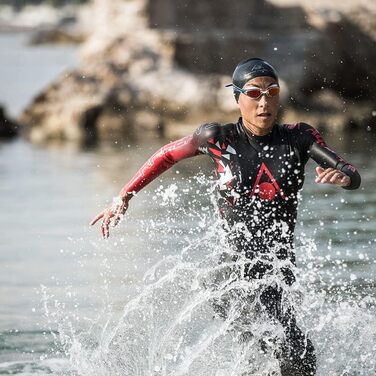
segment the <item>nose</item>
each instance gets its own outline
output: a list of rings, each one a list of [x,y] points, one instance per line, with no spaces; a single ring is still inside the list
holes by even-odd
[[[259,106],[260,106],[264,107],[267,103],[268,96],[267,98],[266,94],[262,94],[260,98],[259,99]]]

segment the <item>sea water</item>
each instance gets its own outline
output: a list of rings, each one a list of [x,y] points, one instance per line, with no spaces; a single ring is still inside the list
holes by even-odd
[[[71,45],[57,45],[50,44],[35,46],[28,45],[32,34],[25,32],[17,33],[0,33],[0,77],[1,81],[0,90],[0,105],[4,106],[9,116],[16,117],[31,102],[32,98],[42,90],[61,73],[77,65],[78,61],[78,57],[77,46]]]
[[[37,147],[21,141],[0,144],[0,263],[0,374],[29,375],[279,375],[275,351],[285,335],[282,328],[267,317],[256,301],[264,283],[239,279],[235,269],[245,263],[217,263],[221,254],[228,250],[215,204],[214,181],[208,178],[211,168],[204,156],[183,162],[154,182],[132,200],[128,213],[107,241],[100,240],[99,228],[89,228],[87,222],[106,205],[135,171],[164,141],[84,151],[69,146]],[[375,161],[371,157],[376,137],[371,133],[360,133],[346,138],[332,135],[328,143],[354,163],[360,170],[363,180],[362,188],[354,192],[313,184],[314,164],[309,162],[296,231],[297,281],[288,291],[287,302],[295,306],[299,327],[313,340],[318,360],[318,375],[371,375],[375,374],[375,250]],[[12,115],[17,115],[37,91],[62,70],[75,64],[75,48],[46,46],[32,48],[27,46],[25,34],[7,34],[0,37],[2,53],[0,98]],[[221,317],[215,308],[217,303],[231,300],[225,317]]]
[[[239,280],[232,262],[218,263],[219,257],[227,248],[215,204],[214,181],[208,178],[211,167],[203,156],[179,164],[132,199],[128,213],[106,242],[100,239],[99,228],[89,228],[86,224],[133,174],[135,170],[160,144],[126,145],[117,150],[104,148],[86,152],[68,148],[40,148],[18,141],[0,145],[1,205],[4,214],[0,219],[2,234],[0,246],[2,271],[0,323],[0,374],[121,375],[279,375],[279,369],[275,351],[285,336],[282,328],[267,317],[257,302],[257,295],[263,288],[263,282]],[[318,362],[318,375],[373,375],[376,369],[373,355],[376,347],[376,328],[374,279],[375,265],[375,194],[373,189],[375,162],[368,157],[372,147],[372,135],[357,134],[349,145],[334,137],[329,144],[343,153],[360,169],[363,179],[362,189],[352,192],[314,184],[314,164],[309,162],[296,231],[297,279],[285,299],[295,307],[299,327],[310,337],[315,346]],[[232,300],[226,318],[219,316],[214,305],[223,298]]]

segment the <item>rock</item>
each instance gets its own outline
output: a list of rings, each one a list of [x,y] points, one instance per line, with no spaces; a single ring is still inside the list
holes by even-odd
[[[25,135],[34,142],[45,142],[52,139],[56,139],[75,142],[84,143],[93,137],[90,133],[90,128],[84,114],[91,109],[102,105],[104,98],[104,93],[96,93],[95,89],[99,83],[98,78],[83,75],[81,71],[76,71],[69,74],[68,73],[61,75],[59,79],[48,87],[45,91],[35,98],[32,104],[23,113],[21,117],[21,122],[27,125],[25,128]]]
[[[174,60],[181,66],[194,73],[216,73],[228,75],[240,60],[254,56],[262,56],[276,65],[283,59],[284,64],[279,64],[282,77],[286,67],[297,66],[296,60],[304,57],[304,51],[295,48],[295,57],[288,53],[292,45],[297,44],[303,45],[308,43],[307,39],[312,38],[312,32],[306,20],[305,13],[301,7],[277,7],[264,0],[239,0],[235,2],[230,2],[226,0],[219,0],[214,3],[209,0],[192,0],[187,8],[185,0],[148,0],[147,5],[147,12],[149,16],[149,25],[157,30],[169,30],[174,36]]]
[[[55,138],[90,144],[102,140],[168,136],[179,133],[176,127],[185,125],[191,128],[208,121],[229,121],[237,118],[239,112],[231,90],[223,86],[231,80],[230,75],[236,63],[242,59],[252,56],[264,57],[277,67],[281,77],[282,103],[285,110],[281,121],[296,117],[294,121],[307,119],[314,125],[329,125],[344,129],[349,122],[362,126],[366,124],[372,105],[370,98],[374,97],[376,76],[372,66],[376,58],[375,38],[368,8],[355,12],[336,11],[331,4],[325,3],[326,8],[315,8],[308,0],[292,1],[290,6],[278,4],[284,0],[265,1],[261,0],[240,0],[236,2],[203,0],[192,0],[187,8],[185,0],[93,0],[91,14],[92,29],[82,49],[82,63],[79,68],[60,77],[32,102],[21,118],[27,126],[29,137],[35,141],[44,141]]]
[[[47,28],[49,29],[38,30],[31,38],[29,42],[30,45],[34,45],[49,44],[53,43],[56,44],[77,44],[82,43],[85,39],[83,35],[79,35],[79,34],[64,30],[63,28]]]
[[[40,28],[53,27],[67,23],[67,21],[74,22],[80,7],[76,6],[68,5],[60,7],[54,7],[49,4],[30,5],[32,4],[18,8],[14,6],[8,6],[2,5],[0,9],[0,30],[9,31],[32,30],[36,30]]]
[[[9,119],[6,115],[4,109],[0,105],[0,138],[2,139],[6,139],[13,138],[18,135],[20,127],[19,126],[15,121]]]
[[[369,35],[365,34],[349,19],[343,15],[334,22],[328,22],[323,31],[323,37],[316,41],[313,50],[318,51],[307,63],[307,74],[303,83],[304,89],[312,91],[321,90],[322,87],[329,88],[336,91],[346,98],[350,98],[358,100],[367,100],[367,98],[374,97],[376,93],[376,72],[372,67],[376,57],[376,40],[372,39]]]

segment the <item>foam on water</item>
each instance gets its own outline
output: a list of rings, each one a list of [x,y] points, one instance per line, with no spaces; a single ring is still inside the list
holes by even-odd
[[[240,256],[236,262],[230,256],[224,262],[223,253],[231,254],[231,249],[227,248],[222,224],[212,201],[213,191],[211,183],[205,182],[207,189],[205,195],[198,200],[193,199],[196,183],[187,181],[159,189],[153,197],[148,196],[143,203],[147,208],[150,200],[158,201],[164,208],[164,218],[134,219],[145,247],[151,252],[156,239],[168,248],[169,241],[177,244],[153,260],[139,284],[135,283],[133,297],[127,301],[111,301],[111,293],[107,294],[108,300],[104,300],[102,309],[83,315],[76,305],[76,292],[67,288],[67,301],[57,301],[46,288],[42,288],[44,311],[50,328],[59,328],[55,340],[62,345],[70,363],[70,370],[80,375],[144,375],[163,376],[168,375],[259,376],[280,375],[277,354],[285,335],[281,324],[270,319],[260,304],[259,297],[267,286],[283,285],[285,306],[295,306],[299,326],[313,340],[318,360],[318,375],[326,376],[351,375],[371,375],[375,373],[376,366],[373,354],[376,348],[376,322],[374,298],[351,289],[351,279],[342,290],[335,290],[341,283],[336,274],[342,262],[332,268],[332,280],[319,257],[314,240],[303,237],[296,250],[298,256],[297,282],[290,287],[281,282],[281,276],[275,273],[259,280],[246,280],[242,277],[244,267],[250,260]],[[111,278],[119,260],[108,255],[103,255],[103,290],[111,289]],[[111,244],[93,243],[93,252],[99,253],[127,245],[126,237],[123,242]],[[274,259],[274,265],[278,270],[286,261]],[[121,226],[131,220],[128,214]],[[113,232],[112,237],[119,238],[119,233]],[[204,183],[204,178],[199,176],[199,184]],[[79,263],[88,262],[80,258]],[[138,268],[143,269],[142,260]]]

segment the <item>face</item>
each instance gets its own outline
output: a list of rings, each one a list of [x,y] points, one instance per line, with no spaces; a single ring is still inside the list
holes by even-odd
[[[272,129],[277,116],[279,105],[279,95],[272,97],[270,97],[264,94],[258,99],[253,99],[240,92],[238,105],[243,119],[243,123],[253,134],[261,136],[269,133]],[[243,90],[253,86],[257,87],[265,91],[270,86],[279,83],[274,78],[263,76],[261,77],[257,77],[250,80],[244,85]]]

